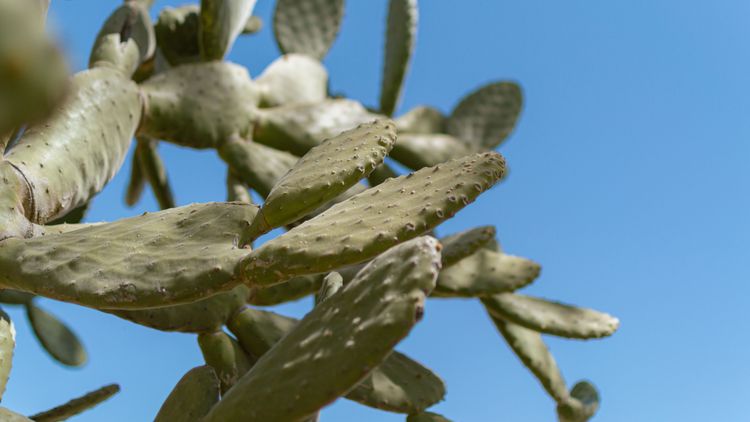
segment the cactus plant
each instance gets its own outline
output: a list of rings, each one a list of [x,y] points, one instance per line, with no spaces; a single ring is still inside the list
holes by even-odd
[[[445,384],[435,372],[393,349],[422,318],[430,299],[470,298],[480,300],[507,343],[556,401],[560,421],[586,421],[599,408],[599,392],[587,381],[568,389],[541,334],[587,339],[610,336],[619,324],[610,315],[514,293],[539,277],[540,264],[501,251],[491,225],[436,239],[432,231],[506,176],[505,158],[493,150],[513,132],[522,107],[522,92],[516,82],[494,82],[466,96],[448,116],[429,106],[419,106],[393,119],[415,46],[418,10],[417,0],[389,0],[380,105],[375,111],[350,98],[332,98],[328,91],[328,71],[321,62],[337,37],[345,9],[344,0],[277,1],[272,26],[282,54],[255,79],[241,66],[223,60],[241,34],[258,32],[261,22],[252,15],[255,0],[212,0],[163,10],[154,24],[149,14],[153,1],[125,0],[102,25],[91,52],[88,69],[68,77],[62,58],[42,28],[49,1],[0,0],[0,304],[25,307],[35,334],[52,357],[65,365],[82,366],[88,355],[73,330],[35,303],[36,295],[89,307],[158,330],[195,334],[206,364],[187,371],[156,414],[156,421],[316,421],[322,408],[341,396],[370,407],[403,414],[407,421],[445,421],[449,419],[427,410],[445,397]],[[157,143],[216,151],[226,164],[227,202],[176,205]],[[81,223],[89,202],[121,168],[129,149],[134,150],[126,204],[137,204],[147,183],[152,189],[162,210],[113,222]],[[29,419],[61,420],[96,405],[119,390],[112,384]],[[0,395],[11,372],[15,334],[10,318],[0,310]],[[315,295],[315,307],[300,321],[257,308]],[[415,172],[400,175],[385,162],[389,156]],[[256,240],[278,227],[287,231],[255,248]],[[2,420],[30,420],[7,409],[0,409]],[[260,206],[251,203],[250,189],[264,199]]]

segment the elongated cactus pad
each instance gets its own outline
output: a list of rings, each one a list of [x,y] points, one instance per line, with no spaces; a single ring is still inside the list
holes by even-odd
[[[237,177],[264,197],[268,195],[273,187],[286,172],[293,167],[299,158],[284,151],[277,150],[258,143],[242,139],[238,137],[232,137],[219,148],[219,155],[229,166],[231,170]]]
[[[522,94],[520,86],[513,82],[496,82],[482,87],[462,99],[454,109],[447,123],[447,133],[466,142],[478,150],[495,148],[509,135],[514,128],[522,107]]]
[[[175,207],[175,203],[171,187],[167,176],[165,167],[157,149],[157,142],[151,139],[143,137],[138,137],[135,154],[139,156],[139,162],[142,167],[143,172],[159,205],[162,210]]]
[[[306,153],[276,184],[268,196],[256,220],[262,223],[266,229],[278,227],[295,221],[344,192],[370,173],[377,166],[382,162],[396,141],[395,125],[389,120],[363,124],[326,140]]]
[[[37,7],[30,1],[5,0],[0,2],[0,137],[31,121],[38,121],[48,116],[56,105],[62,101],[68,86],[68,71],[62,55],[47,35]]]
[[[246,185],[235,175],[231,169],[227,171],[226,181],[227,189],[227,202],[242,202],[252,204],[253,201]]]
[[[53,118],[28,128],[6,157],[24,176],[30,185],[33,206],[26,210],[26,215],[32,222],[43,223],[64,215],[69,211],[85,203],[111,179],[121,166],[141,115],[141,102],[137,86],[113,69],[98,68],[79,73],[73,78],[74,94],[56,112]]]
[[[445,129],[446,118],[441,111],[429,106],[417,106],[395,119],[396,126],[399,133],[426,134],[432,134],[443,133]]]
[[[261,94],[261,107],[272,107],[300,103],[316,103],[326,99],[328,86],[328,73],[319,61],[306,55],[293,53],[281,56],[275,60],[255,79]]]
[[[433,296],[452,297],[469,297],[486,296],[516,290],[530,283],[537,278],[540,272],[540,265],[527,259],[485,249],[480,250],[449,267],[442,270]]]
[[[49,410],[34,415],[29,417],[36,422],[53,422],[62,421],[72,417],[98,405],[120,391],[119,385],[115,384],[110,384],[88,393],[80,397],[73,399],[66,403]]]
[[[0,400],[4,393],[12,366],[13,357],[15,345],[15,329],[12,322],[9,317],[4,311],[0,310]]]
[[[232,338],[222,331],[207,333],[202,333],[198,335],[198,342],[207,365],[211,366],[214,370],[220,382],[220,386],[221,394],[224,395],[251,366],[244,352],[241,348],[235,346],[235,342]]]
[[[321,288],[317,294],[315,298],[316,306],[329,298],[337,293],[343,286],[343,279],[341,275],[337,272],[331,272],[324,277]]]
[[[131,159],[131,167],[130,176],[126,190],[125,202],[128,207],[133,207],[139,202],[146,184],[146,179],[144,175],[138,154],[134,153]]]
[[[246,286],[240,285],[230,291],[216,294],[207,298],[191,303],[173,306],[138,310],[108,310],[108,312],[141,325],[163,331],[172,331],[196,333],[213,332],[221,328],[237,310],[244,306],[249,290]]]
[[[297,420],[311,415],[357,384],[373,368],[388,356],[395,344],[408,334],[414,324],[421,318],[425,296],[433,287],[440,266],[439,245],[434,238],[422,237],[395,247],[374,260],[344,289],[315,308],[253,366],[208,415],[205,421],[246,421]]]
[[[249,304],[260,306],[270,306],[299,299],[319,290],[324,275],[319,274],[317,275],[312,275],[295,277],[282,283],[264,287],[255,286],[251,288],[251,292],[248,301]]]
[[[404,80],[407,72],[416,41],[416,36],[418,15],[417,0],[390,0],[389,4],[384,57],[384,65],[380,98],[380,111],[384,114],[391,116],[398,105]]]
[[[494,316],[490,312],[490,317],[511,348],[523,363],[536,377],[551,397],[559,403],[567,400],[569,395],[565,383],[554,359],[539,333]]]
[[[440,241],[443,246],[442,255],[443,270],[448,267],[473,254],[495,237],[496,231],[494,226],[482,226],[441,238]]]
[[[587,381],[580,381],[571,389],[569,400],[558,404],[557,410],[558,416],[560,422],[587,422],[597,412],[599,405],[599,395],[594,385]]]
[[[238,248],[239,237],[257,212],[257,206],[234,203],[209,203],[190,205],[81,229],[66,233],[25,240],[8,239],[0,243],[0,285],[92,307],[116,309],[139,309],[194,301],[214,293],[234,287],[233,271],[235,266],[248,250]]]
[[[360,124],[383,118],[383,116],[372,113],[367,110],[358,102],[346,99],[329,99],[318,103],[308,104],[296,104],[268,109],[264,109],[259,115],[253,134],[253,140],[301,156],[324,140],[335,136]]]
[[[243,260],[241,271],[246,283],[264,285],[279,283],[298,275],[311,274],[328,271],[339,267],[364,261],[378,255],[396,244],[415,237],[430,230],[471,202],[481,193],[492,186],[502,175],[504,168],[504,159],[498,153],[484,153],[451,161],[439,166],[424,169],[409,175],[389,180],[381,184],[332,207],[325,212],[261,246]]]
[[[452,422],[451,420],[439,414],[431,412],[424,412],[412,414],[407,417],[407,422]]]
[[[85,349],[78,338],[73,331],[53,315],[39,307],[32,302],[26,304],[27,315],[33,329],[37,337],[44,348],[53,358],[64,365],[73,366],[81,366],[85,364],[87,360],[87,354]]]
[[[539,332],[570,338],[587,339],[605,337],[614,333],[619,325],[619,320],[607,314],[585,308],[581,308],[528,296],[506,293],[486,298],[484,302],[490,312],[502,318]]]
[[[276,40],[280,49],[284,53],[297,53],[306,54],[321,61],[332,45],[338,33],[344,11],[344,0],[308,0],[304,1],[290,0],[277,0],[273,18],[273,27]]]
[[[213,369],[209,366],[200,366],[190,370],[181,378],[163,404],[155,418],[154,422],[199,422],[219,400],[220,390],[219,381]]]
[[[202,59],[206,61],[221,60],[228,53],[237,37],[242,31],[255,6],[256,0],[201,0],[200,15],[200,50]]]
[[[403,134],[399,136],[399,142],[394,146],[391,156],[408,167],[416,170],[425,167],[436,165],[447,161],[454,158],[472,154],[475,150],[459,140],[451,136],[442,134]]]
[[[249,135],[255,108],[259,100],[259,95],[245,68],[228,62],[210,62],[208,63],[186,64],[170,69],[151,78],[142,84],[141,88],[146,100],[145,115],[139,133],[155,139],[161,139],[194,148],[216,148],[235,134],[245,138]]]

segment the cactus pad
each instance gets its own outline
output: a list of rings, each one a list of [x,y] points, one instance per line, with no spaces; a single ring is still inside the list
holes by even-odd
[[[280,49],[284,53],[297,53],[306,54],[321,61],[332,45],[338,33],[344,11],[344,0],[308,0],[304,1],[290,0],[277,0],[273,18],[273,27],[276,40]]]
[[[87,362],[87,354],[85,349],[73,331],[60,321],[53,315],[40,308],[32,302],[26,304],[27,315],[33,329],[37,337],[44,348],[53,358],[64,365],[73,366],[81,366]]]
[[[204,61],[221,60],[228,53],[237,37],[242,31],[255,6],[256,0],[201,0],[199,34],[199,43],[201,56]]]
[[[381,87],[380,102],[380,111],[384,114],[391,116],[398,105],[404,80],[409,66],[410,59],[414,49],[416,36],[418,15],[417,0],[389,0],[385,48],[384,68]]]
[[[485,249],[481,249],[472,255],[460,260],[455,264],[441,271],[436,288],[433,294],[437,296],[458,297],[469,297],[486,296],[516,290],[532,282],[540,273],[540,265],[527,259]]]
[[[473,254],[488,243],[490,240],[494,239],[496,232],[494,226],[482,226],[441,238],[440,241],[443,246],[442,255],[443,270],[448,267]]]
[[[4,311],[0,310],[0,400],[4,393],[12,366],[12,362],[15,345],[15,329],[12,322],[9,317]]]
[[[199,422],[219,400],[220,390],[219,381],[213,369],[209,366],[202,366],[191,369],[178,382],[161,407],[153,422]]]
[[[328,82],[328,73],[319,61],[303,54],[285,54],[274,61],[257,77],[256,82],[261,94],[261,107],[272,107],[298,103],[313,103],[325,100],[327,96]]]

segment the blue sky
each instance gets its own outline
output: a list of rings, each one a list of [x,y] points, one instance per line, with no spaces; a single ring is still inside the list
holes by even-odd
[[[497,78],[518,80],[524,88],[525,106],[517,130],[501,149],[512,170],[511,177],[441,227],[441,235],[482,224],[495,224],[505,251],[542,262],[542,275],[527,292],[607,311],[621,318],[621,330],[610,339],[588,342],[547,339],[569,384],[586,377],[599,387],[603,401],[597,422],[747,420],[750,379],[745,331],[750,229],[750,176],[746,170],[750,151],[750,7],[746,1],[606,0],[465,0],[461,2],[422,1],[417,48],[400,111],[426,103],[448,112],[463,94]],[[63,369],[45,356],[30,333],[21,311],[10,309],[18,330],[17,356],[3,405],[27,413],[36,412],[109,382],[120,382],[123,393],[76,421],[149,421],[181,374],[202,362],[194,336],[155,332],[88,309],[47,301],[43,304],[72,324],[90,352],[90,364],[79,370]],[[428,303],[425,319],[399,347],[443,376],[448,386],[447,400],[434,408],[457,421],[553,421],[554,405],[501,339],[476,301],[434,300]],[[341,35],[326,60],[333,89],[372,106],[378,99],[386,0],[350,1]],[[224,199],[224,170],[215,153],[161,146],[179,204]],[[76,70],[83,67],[100,24],[118,2],[95,0],[53,0],[51,19]],[[240,39],[230,57],[256,75],[279,54],[270,32],[271,0],[259,0],[256,12],[267,24],[261,34]],[[122,199],[128,171],[124,171],[96,198],[88,220],[113,220],[157,208],[150,194],[135,209],[125,209]],[[323,412],[323,421],[400,421],[403,417],[384,414],[341,400]],[[301,316],[310,306],[309,299],[285,307],[282,311]],[[180,3],[157,0],[157,7]]]

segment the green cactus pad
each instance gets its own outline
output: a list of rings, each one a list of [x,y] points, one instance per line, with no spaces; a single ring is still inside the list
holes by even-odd
[[[484,301],[489,311],[499,317],[539,332],[568,338],[585,339],[599,338],[611,335],[616,331],[619,325],[619,320],[607,314],[586,308],[581,308],[528,296],[508,293],[488,297]]]
[[[31,187],[33,208],[26,210],[26,216],[33,222],[42,224],[66,214],[71,210],[84,204],[110,180],[121,166],[141,115],[141,102],[137,86],[113,69],[99,68],[79,73],[73,78],[74,93],[56,112],[54,117],[41,124],[30,126],[6,157],[24,176]]]
[[[278,181],[266,199],[257,219],[266,231],[295,221],[343,193],[367,175],[382,162],[396,141],[395,125],[389,120],[363,124],[324,141],[319,145],[314,147],[297,162],[294,167]]]
[[[513,291],[527,285],[537,278],[540,272],[540,265],[527,259],[485,249],[480,250],[449,267],[441,271],[436,288],[432,295],[439,297],[473,297],[484,296]]]
[[[273,27],[276,40],[280,49],[284,53],[302,53],[322,61],[332,45],[338,33],[344,11],[344,0],[308,0],[304,1],[290,0],[277,0],[273,18]]]
[[[417,106],[394,120],[399,133],[426,134],[432,134],[443,133],[445,129],[446,118],[441,111],[429,106]]]
[[[227,191],[227,202],[241,202],[250,204],[254,203],[246,185],[235,175],[231,169],[227,171],[226,179]]]
[[[315,299],[316,305],[318,305],[337,293],[343,286],[343,279],[341,275],[337,272],[331,272],[324,277],[321,288],[316,295]]]
[[[286,54],[273,61],[258,77],[256,81],[261,97],[261,107],[273,107],[299,103],[316,103],[326,99],[328,87],[328,74],[325,68],[319,61],[308,56],[300,54]]]
[[[85,349],[78,338],[73,331],[53,315],[37,306],[32,301],[26,305],[27,315],[36,336],[46,351],[56,360],[64,365],[73,366],[81,366],[87,362],[87,354]]]
[[[437,165],[452,159],[472,154],[476,151],[464,143],[448,135],[440,134],[403,134],[399,136],[399,141],[394,147],[390,156],[413,170],[419,169],[430,166]]]
[[[283,175],[293,167],[299,158],[286,152],[277,150],[255,142],[245,140],[238,137],[232,137],[219,148],[219,155],[229,166],[232,172],[243,182],[260,194],[265,198]]]
[[[235,40],[243,30],[245,25],[253,10],[256,0],[201,0],[199,34],[199,43],[201,56],[204,61],[221,60],[230,50]]]
[[[522,106],[522,92],[520,86],[513,82],[497,82],[484,86],[462,99],[454,109],[446,125],[447,133],[466,142],[478,150],[493,149],[506,139],[513,129],[519,116]]]
[[[264,109],[259,115],[253,134],[254,141],[301,156],[324,140],[335,136],[360,124],[383,118],[383,116],[372,113],[367,110],[358,102],[346,99],[329,99],[318,103],[308,104],[297,104],[269,109]]]
[[[12,363],[15,345],[15,329],[12,322],[9,317],[4,311],[0,310],[0,399],[1,399],[5,391],[10,372],[12,367]]]
[[[170,69],[151,78],[144,82],[141,87],[146,100],[145,115],[139,133],[155,139],[161,139],[192,148],[217,148],[234,134],[246,138],[249,134],[259,95],[245,68],[228,62],[210,62],[208,63],[186,64]]]
[[[393,346],[408,334],[412,327],[422,316],[425,296],[433,287],[440,265],[439,243],[433,238],[421,237],[393,248],[368,264],[347,287],[316,307],[253,366],[206,417],[206,422],[219,421],[246,421],[297,420],[311,415],[352,388],[391,353]]]
[[[68,71],[63,56],[48,37],[33,1],[0,1],[0,134],[7,135],[18,127],[31,121],[39,121],[48,116],[63,99],[68,88]]]
[[[134,151],[131,160],[131,165],[130,176],[126,190],[125,202],[128,207],[133,207],[140,201],[146,182],[140,161],[139,155]]]
[[[4,422],[37,422],[22,415],[12,411],[6,408],[0,407],[0,419]]]
[[[346,395],[346,398],[371,407],[399,413],[409,413],[424,409],[442,400],[446,390],[442,380],[428,369],[401,353],[394,351],[362,381]],[[297,325],[297,320],[271,312],[252,309],[245,309],[230,321],[229,328],[238,338],[244,349],[250,351],[254,356],[260,357]]]
[[[271,306],[296,300],[309,295],[319,290],[323,279],[323,275],[319,274],[317,275],[300,276],[272,286],[263,287],[253,286],[247,303],[258,306]]]
[[[392,115],[398,105],[405,77],[408,70],[410,59],[414,49],[417,29],[418,13],[417,0],[389,0],[384,60],[384,67],[381,87],[380,102],[380,111],[386,115]]]
[[[175,202],[173,196],[171,187],[167,176],[165,167],[157,149],[157,142],[148,138],[138,137],[135,152],[139,157],[139,161],[142,166],[144,174],[159,205],[162,210],[175,207]]]
[[[198,342],[207,365],[211,366],[214,370],[220,382],[220,386],[221,394],[224,395],[251,366],[245,353],[241,348],[235,346],[235,342],[232,338],[222,331],[207,333],[202,333],[198,335]]]
[[[569,395],[564,380],[561,375],[554,358],[543,341],[541,335],[537,332],[496,317],[490,313],[490,317],[511,348],[523,363],[536,377],[552,398],[559,402],[566,400]]]
[[[219,400],[220,390],[219,381],[213,369],[209,366],[200,366],[190,370],[181,378],[163,404],[155,418],[154,422],[197,422],[202,421],[204,417]]]
[[[36,234],[40,231],[39,227],[30,222],[26,215],[28,209],[32,208],[30,189],[28,182],[23,176],[13,165],[6,161],[0,160],[0,219],[3,223],[0,227],[0,241],[10,237],[30,237]],[[28,211],[29,216],[34,212]]]
[[[407,417],[407,422],[452,422],[451,420],[439,414],[431,412],[424,412],[420,413],[412,414]]]
[[[257,16],[250,16],[246,22],[243,28],[242,33],[244,35],[254,34],[259,32],[263,27],[263,21]]]
[[[65,233],[24,240],[8,239],[0,243],[0,285],[86,306],[109,309],[139,309],[191,302],[234,287],[237,282],[232,275],[237,262],[249,251],[238,247],[239,238],[257,212],[257,206],[235,203],[196,204],[89,227]]]
[[[91,68],[106,67],[114,69],[121,73],[126,78],[130,79],[138,69],[140,65],[140,59],[138,46],[133,39],[128,39],[123,41],[120,34],[107,34],[98,42],[94,51],[92,51],[90,59],[91,63]]]
[[[2,289],[0,292],[0,303],[15,305],[25,305],[29,303],[35,296],[31,294],[24,292],[8,289]]]
[[[127,38],[121,41],[124,42],[131,38],[136,44],[138,48],[140,58],[138,62],[141,63],[153,56],[156,48],[156,39],[152,23],[147,8],[142,5],[132,1],[126,1],[113,12],[105,22],[99,32],[93,47],[89,64],[91,68],[97,60],[97,54],[94,53],[101,50],[102,44],[107,42],[107,36],[115,34],[119,35],[125,32],[129,34]]]
[[[141,325],[163,331],[171,331],[197,333],[213,332],[221,328],[237,310],[244,306],[249,290],[246,286],[240,285],[230,291],[216,294],[207,298],[191,303],[181,305],[149,309],[135,310],[108,310],[107,312]]]
[[[365,261],[404,241],[415,237],[430,230],[473,201],[480,193],[489,188],[501,177],[504,167],[504,159],[498,153],[484,153],[451,161],[439,166],[423,169],[412,174],[389,180],[381,184],[332,207],[325,212],[261,246],[250,254],[241,264],[241,272],[247,284],[270,285],[287,280],[295,276],[325,272],[343,266]]]
[[[599,394],[594,385],[587,381],[580,381],[571,389],[569,400],[558,404],[557,409],[558,417],[560,422],[587,422],[598,410],[600,400]]]
[[[187,63],[194,63],[200,61],[199,33],[200,21],[200,9],[198,5],[191,4],[177,7],[165,7],[160,13],[154,29],[159,48],[164,57],[170,65],[175,66]]]
[[[473,254],[486,245],[490,240],[494,239],[496,232],[494,226],[481,226],[448,236],[441,238],[440,241],[443,246],[442,257],[443,270],[465,258]]]
[[[34,422],[56,422],[66,420],[98,405],[120,391],[119,385],[115,384],[110,384],[88,393],[83,396],[73,399],[66,403],[49,410],[36,414],[30,417]]]

